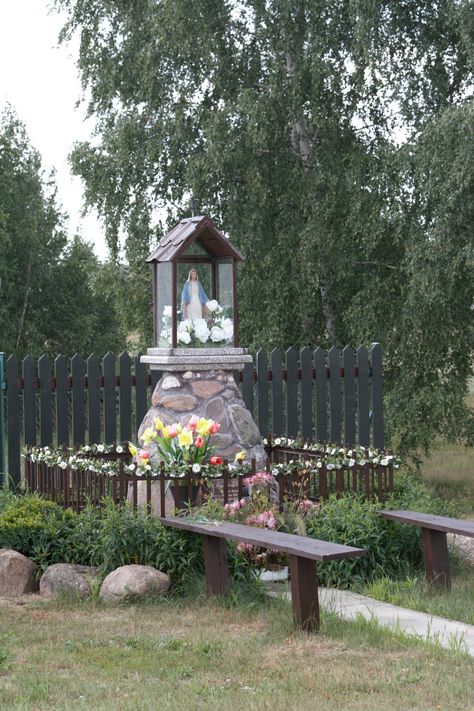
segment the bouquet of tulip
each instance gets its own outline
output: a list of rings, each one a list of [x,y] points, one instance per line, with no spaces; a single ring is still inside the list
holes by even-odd
[[[158,454],[165,463],[168,470],[181,470],[186,467],[191,467],[194,473],[200,473],[203,462],[215,466],[221,465],[223,461],[219,456],[213,456],[214,449],[210,443],[211,436],[219,431],[220,424],[210,419],[192,416],[187,424],[183,425],[176,423],[166,426],[159,418],[155,418],[153,427],[145,429],[142,436],[144,446],[156,444]],[[139,449],[129,442],[129,449],[132,455],[137,458],[139,465],[146,471],[151,471],[150,459],[152,454],[145,449]]]

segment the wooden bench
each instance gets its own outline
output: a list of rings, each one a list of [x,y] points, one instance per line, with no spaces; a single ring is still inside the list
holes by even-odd
[[[450,587],[451,583],[446,533],[448,532],[464,536],[474,537],[474,521],[465,521],[447,517],[411,511],[380,511],[379,516],[404,524],[409,524],[421,527],[424,556],[425,575],[430,582],[437,586]]]
[[[211,595],[229,595],[229,577],[226,540],[248,543],[256,546],[289,553],[293,612],[295,622],[306,631],[319,629],[319,607],[316,563],[353,557],[360,557],[366,555],[366,550],[281,532],[223,521],[211,523],[200,523],[184,518],[175,517],[159,519],[164,525],[204,535],[204,557],[207,593]]]

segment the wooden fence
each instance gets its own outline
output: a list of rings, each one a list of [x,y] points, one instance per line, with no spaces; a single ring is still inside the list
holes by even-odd
[[[5,360],[4,379],[0,384],[1,409],[5,423],[7,459],[6,473],[14,485],[21,479],[21,445],[62,445],[135,440],[138,428],[150,405],[151,395],[161,373],[149,370],[138,358],[122,353],[118,358],[109,352],[103,359],[93,354],[86,361],[77,354],[70,360],[60,355],[52,361],[44,355],[37,361],[30,355],[20,362],[14,355]],[[304,348],[299,352],[291,347],[284,353],[277,348],[269,353],[261,349],[256,355],[255,365],[248,364],[242,373],[235,374],[247,407],[252,413],[263,437],[270,431],[275,435],[294,437],[299,434],[307,440],[384,447],[382,368],[381,346],[374,343],[370,349],[362,346],[355,350],[348,346],[329,350]],[[0,435],[0,468],[3,460],[4,449]]]
[[[155,506],[155,512],[163,517],[171,513],[174,507],[181,508],[184,500],[196,503],[211,496],[225,504],[240,500],[248,494],[245,477],[234,475],[225,462],[221,476],[212,479],[212,483],[206,483],[200,474],[193,474],[191,466],[184,479],[178,479],[165,471],[164,462],[158,476],[152,477],[128,472],[125,465],[131,458],[127,453],[119,454],[112,453],[108,455],[94,454],[93,458],[99,460],[116,460],[119,469],[113,475],[87,468],[79,469],[68,466],[62,467],[34,461],[27,453],[25,457],[25,483],[28,491],[36,493],[78,513],[88,504],[99,506],[106,497],[118,505],[128,500],[136,509],[139,504],[146,505],[148,512]],[[286,502],[308,500],[315,502],[325,501],[333,494],[338,497],[346,493],[357,494],[363,498],[384,500],[393,489],[393,469],[389,466],[367,462],[362,465],[331,470],[320,453],[273,447],[267,449],[269,456],[265,470],[270,471],[274,465],[291,457],[292,463],[288,470],[275,475],[273,489],[275,500],[281,511]],[[255,460],[251,461],[250,477],[256,472]],[[152,487],[156,489],[156,494],[152,497]],[[315,462],[320,461],[321,467],[316,467]],[[308,466],[312,460],[314,466]]]

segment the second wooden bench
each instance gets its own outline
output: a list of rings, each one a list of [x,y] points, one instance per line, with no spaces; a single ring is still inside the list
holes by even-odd
[[[190,519],[175,517],[159,519],[164,525],[203,535],[206,582],[208,595],[229,595],[229,575],[226,540],[248,543],[255,546],[279,551],[289,554],[293,613],[295,622],[306,631],[319,629],[319,613],[318,584],[316,563],[363,556],[367,553],[365,549],[348,546],[276,531],[223,521],[208,523],[199,523]]]
[[[474,537],[474,522],[461,520],[437,515],[412,511],[394,510],[378,512],[380,516],[399,523],[421,527],[424,556],[425,575],[429,582],[436,586],[450,587],[451,582],[447,543],[447,532],[464,536]]]

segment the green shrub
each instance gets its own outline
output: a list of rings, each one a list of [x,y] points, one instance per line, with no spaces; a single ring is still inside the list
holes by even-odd
[[[57,562],[54,558],[54,553],[60,539],[67,521],[71,521],[75,515],[70,511],[64,510],[56,504],[41,498],[37,495],[29,495],[27,496],[11,496],[0,513],[0,547],[11,548],[31,558],[41,564],[44,557],[50,562]]]
[[[364,500],[349,494],[339,498],[332,496],[321,508],[317,515],[310,519],[307,524],[308,536],[337,543],[366,548],[368,554],[361,558],[348,559],[318,565],[318,574],[322,584],[344,588],[357,586],[383,576],[387,576],[394,579],[404,578],[418,570],[422,564],[421,530],[417,527],[399,524],[382,518],[377,514],[383,509],[408,509],[442,515],[450,515],[452,511],[447,503],[433,495],[429,487],[414,477],[406,474],[396,477],[393,494],[383,503],[376,501]]]
[[[97,566],[104,575],[120,566],[133,563],[151,565],[171,575],[175,582],[184,582],[203,570],[202,537],[161,525],[158,519],[142,510],[134,511],[130,505],[115,506],[112,502],[105,501],[103,506],[89,506],[80,514],[67,510],[34,494],[21,496],[13,496],[0,514],[0,546],[14,549],[29,557],[43,569],[54,563],[63,562]],[[230,547],[230,566],[233,577],[241,580],[248,579],[249,574],[242,556]]]

